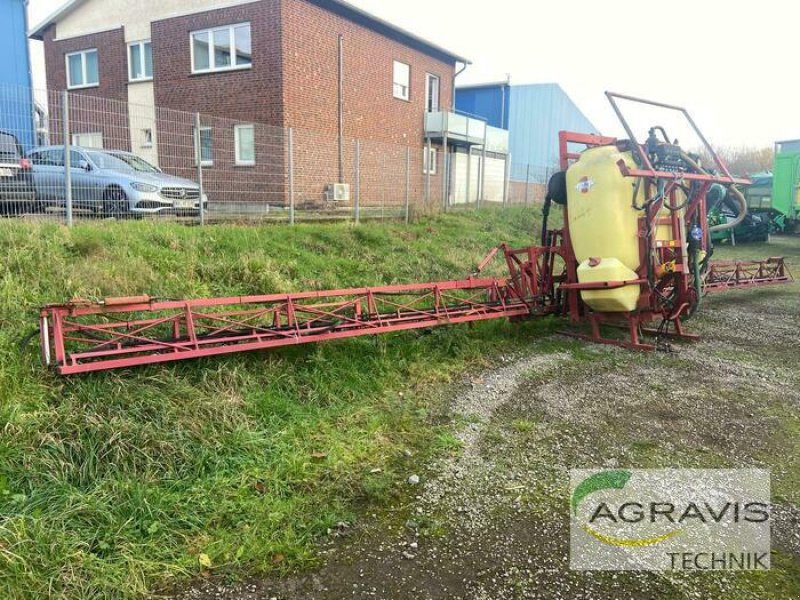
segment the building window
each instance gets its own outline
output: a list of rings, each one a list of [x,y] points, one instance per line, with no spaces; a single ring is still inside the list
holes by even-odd
[[[200,127],[199,145],[200,147],[200,166],[213,166],[213,127]],[[193,129],[193,138],[196,134],[196,130]]]
[[[423,174],[427,174],[434,175],[437,173],[437,148],[431,148],[429,149],[426,147],[423,152]]]
[[[131,43],[129,46],[129,81],[144,81],[153,79],[153,63],[151,42],[149,40]]]
[[[141,148],[151,148],[153,145],[153,132],[152,128],[146,128],[142,130],[142,143]]]
[[[72,137],[72,145],[80,147],[102,149],[103,147],[103,136],[101,132],[90,132],[88,133],[75,133]]]
[[[235,149],[235,164],[241,166],[251,166],[255,165],[255,126],[250,123],[245,125],[237,125],[234,127]]]
[[[406,100],[410,100],[410,69],[409,65],[398,61],[394,61],[393,66],[393,94],[395,98]]]
[[[90,49],[78,52],[66,54],[67,86],[70,89],[75,89],[91,87],[99,85],[98,53],[96,49]]]
[[[252,52],[251,29],[250,22],[236,25],[191,32],[191,56],[193,73],[203,73],[251,68],[252,62]]]
[[[426,112],[438,112],[440,109],[440,79],[438,76],[428,73],[426,76]]]

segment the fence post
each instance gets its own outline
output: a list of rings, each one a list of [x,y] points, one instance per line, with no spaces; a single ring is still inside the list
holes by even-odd
[[[526,178],[525,197],[525,205],[528,205],[530,201],[529,199],[530,179],[530,167],[531,167],[530,163],[528,163],[527,168]]]
[[[287,150],[288,154],[288,178],[289,210],[289,225],[295,225],[295,192],[294,169],[294,143],[293,128],[289,128],[288,131]]]
[[[354,207],[354,220],[356,225],[358,225],[360,221],[360,169],[361,147],[360,141],[357,138],[355,148],[355,184]]]
[[[64,149],[64,155],[65,177],[64,181],[65,189],[66,223],[67,227],[73,227],[73,199],[72,188],[71,165],[71,133],[69,107],[69,94],[65,89],[62,93],[62,118]]]
[[[505,172],[503,194],[503,207],[507,206],[509,198],[510,181],[511,173],[512,156],[510,152],[506,158]]]
[[[465,207],[471,205],[471,182],[472,160],[472,146],[468,146],[467,158],[466,177]]]
[[[436,162],[432,163],[431,159],[432,155],[432,142],[429,137],[425,148],[426,156],[423,161],[423,165],[427,165],[425,173],[425,201],[426,207],[430,205],[431,199],[431,172]]]
[[[442,205],[445,212],[448,210],[449,200],[449,174],[448,169],[449,145],[448,134],[446,127],[444,132],[442,152],[443,156],[442,175]]]
[[[195,149],[197,169],[197,174],[200,198],[199,199],[199,209],[200,225],[204,226],[206,222],[204,200],[205,196],[203,179],[202,156],[201,129],[201,117],[199,112],[194,114]]]
[[[485,128],[484,138],[481,155],[480,170],[479,196],[478,201],[478,206],[480,207],[481,202],[485,201],[485,180],[486,176],[487,154],[488,132],[488,128]]]
[[[406,224],[409,224],[410,218],[410,180],[411,158],[411,147],[406,147],[406,171],[405,194],[405,213],[404,218]]]

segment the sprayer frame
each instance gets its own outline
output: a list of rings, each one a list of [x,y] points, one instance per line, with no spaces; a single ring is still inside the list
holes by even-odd
[[[654,350],[655,345],[642,342],[641,333],[653,333],[660,337],[675,337],[694,341],[699,337],[685,332],[682,320],[690,316],[704,291],[693,284],[689,260],[687,232],[693,223],[699,223],[704,230],[699,249],[708,253],[711,239],[706,228],[707,218],[706,195],[713,184],[726,186],[749,185],[750,180],[733,177],[688,113],[684,108],[610,92],[605,93],[630,140],[623,141],[610,137],[562,131],[559,135],[560,161],[562,170],[566,171],[581,154],[571,151],[570,145],[578,144],[588,148],[611,145],[625,147],[636,154],[640,168],[630,168],[622,159],[617,164],[624,177],[638,178],[643,182],[645,197],[650,198],[659,185],[664,190],[660,197],[648,204],[639,220],[640,262],[636,280],[603,282],[602,286],[577,283],[577,262],[569,238],[568,206],[564,207],[564,226],[565,252],[572,256],[567,262],[571,280],[561,286],[570,296],[568,303],[572,323],[588,321],[592,334],[566,332],[573,336],[599,343],[616,345],[638,350]],[[624,100],[676,111],[683,114],[715,162],[715,168],[721,175],[705,173],[682,173],[657,170],[619,107],[618,100]],[[640,285],[640,294],[636,310],[629,313],[594,312],[579,299],[579,291],[589,289],[613,289],[634,284]],[[652,256],[666,247],[653,238],[658,226],[670,226],[672,235],[669,249],[675,256],[675,268],[654,278],[649,272],[656,268]],[[697,184],[688,199],[683,220],[678,214],[678,189],[685,183]],[[603,323],[628,330],[628,340],[603,337],[600,328]],[[669,217],[662,217],[661,212],[666,202],[672,209]],[[659,322],[658,329],[647,329],[646,324]]]

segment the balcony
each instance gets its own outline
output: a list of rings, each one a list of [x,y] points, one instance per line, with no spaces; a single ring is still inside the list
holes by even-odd
[[[487,151],[503,154],[508,154],[508,131],[494,127],[488,126],[485,120],[457,113],[445,111],[425,113],[425,137],[435,141],[443,142],[446,137],[448,145],[477,146],[482,146],[486,144]]]

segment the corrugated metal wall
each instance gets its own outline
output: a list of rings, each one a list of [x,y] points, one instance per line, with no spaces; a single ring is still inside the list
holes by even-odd
[[[508,129],[509,120],[510,86],[503,84],[460,89],[456,89],[456,107],[458,111],[486,119],[490,126]]]
[[[26,149],[32,147],[35,142],[33,119],[33,102],[27,34],[26,6],[23,0],[0,0],[0,89],[0,128],[15,134]]]
[[[510,110],[510,146],[512,157],[512,179],[522,180],[526,178],[526,166],[545,167],[557,166],[559,159],[558,134],[563,130],[567,130],[588,133],[598,133],[596,129],[558,84],[538,84],[532,85],[512,86]]]
[[[558,84],[510,85],[498,84],[456,90],[456,108],[487,119],[492,125],[499,126],[501,114],[506,113],[510,139],[510,150],[512,157],[512,167],[511,176],[513,180],[525,181],[529,173],[541,173],[558,166],[558,132],[564,130],[591,133],[599,132]],[[503,104],[504,97],[507,107]]]

